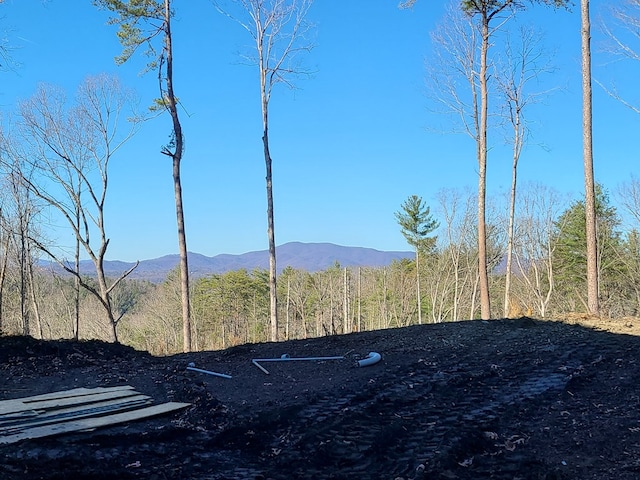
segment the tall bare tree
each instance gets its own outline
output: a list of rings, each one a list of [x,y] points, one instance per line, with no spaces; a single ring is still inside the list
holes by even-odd
[[[582,117],[583,139],[583,151],[585,194],[585,207],[587,263],[587,303],[588,313],[592,315],[599,315],[599,288],[598,259],[596,203],[595,183],[593,163],[592,126],[592,82],[591,59],[591,26],[590,21],[589,0],[581,0],[581,41],[583,112]]]
[[[537,101],[545,92],[530,92],[529,85],[532,81],[538,79],[542,73],[549,71],[549,65],[539,44],[539,35],[531,28],[520,28],[518,39],[512,42],[511,35],[507,37],[505,49],[505,66],[496,72],[496,76],[500,90],[505,97],[507,110],[506,116],[511,127],[512,167],[507,238],[507,254],[505,280],[504,309],[504,316],[508,318],[511,307],[511,283],[513,264],[513,247],[515,231],[515,216],[517,192],[518,165],[523,148],[527,140],[529,132],[525,113],[529,106]]]
[[[463,7],[468,13],[479,17],[479,27],[481,40],[480,47],[480,67],[478,79],[480,90],[480,107],[479,126],[477,138],[478,180],[478,249],[480,292],[481,314],[482,319],[491,319],[491,309],[487,268],[486,193],[487,157],[488,149],[487,141],[488,123],[489,78],[488,69],[488,54],[492,32],[491,23],[500,13],[508,7],[511,2],[483,1],[463,2]]]
[[[129,60],[138,48],[144,45],[149,47],[144,53],[152,58],[147,68],[157,69],[159,82],[160,96],[155,102],[156,109],[168,111],[172,120],[172,129],[170,142],[161,149],[161,153],[171,158],[179,248],[183,331],[183,348],[185,352],[191,351],[192,345],[188,259],[181,176],[181,164],[184,148],[184,139],[178,111],[178,100],[174,91],[173,60],[173,40],[171,28],[172,9],[170,0],[94,0],[95,4],[113,12],[117,15],[109,21],[120,26],[118,36],[123,46],[123,53],[115,60],[121,64]],[[152,40],[156,37],[161,37],[162,47],[158,52],[153,46]]]
[[[471,124],[467,124],[467,130],[475,140],[478,165],[478,253],[479,287],[482,319],[491,318],[491,308],[488,273],[486,207],[486,185],[488,146],[487,140],[489,113],[489,82],[490,78],[489,67],[489,50],[494,37],[515,10],[524,8],[525,3],[541,3],[559,6],[568,4],[570,0],[532,0],[528,2],[517,0],[460,0],[460,9],[473,24],[471,29],[465,28],[467,38],[457,36],[451,30],[440,39],[445,51],[453,52],[455,58],[463,62],[456,69],[461,70],[471,85],[472,97]],[[453,93],[454,102],[458,107],[462,106],[458,92],[450,85],[446,88],[448,95]],[[404,8],[411,7],[416,0],[409,0],[399,5]],[[468,110],[463,110],[464,114],[469,115]],[[462,24],[457,22],[458,27]]]
[[[117,129],[122,112],[134,104],[130,92],[123,88],[116,78],[103,75],[87,79],[79,89],[75,105],[68,108],[66,97],[60,89],[42,85],[33,97],[21,104],[20,111],[22,148],[15,145],[14,156],[30,167],[31,174],[13,169],[29,192],[57,212],[64,219],[94,265],[97,277],[97,287],[83,279],[78,269],[70,267],[60,252],[42,242],[37,242],[38,247],[53,259],[65,270],[74,275],[81,285],[95,296],[105,310],[109,323],[111,341],[118,342],[117,325],[120,319],[114,312],[111,302],[111,292],[135,267],[128,270],[111,283],[105,275],[104,262],[109,243],[104,216],[107,197],[110,162],[113,156],[137,131],[139,122],[134,120],[127,132]]]
[[[456,132],[461,131],[473,139],[476,145],[477,161],[481,162],[481,93],[479,89],[478,77],[480,70],[480,37],[478,29],[467,15],[451,2],[443,20],[431,36],[434,46],[434,57],[427,67],[433,98],[444,107],[443,113],[450,115],[458,122],[452,129]],[[482,283],[486,288],[485,306],[489,305],[488,292],[488,280],[486,272],[486,242],[485,209],[486,189],[485,185],[486,169],[479,171],[479,187],[477,195],[477,212],[482,214],[476,218],[479,236],[477,240],[478,250],[484,252],[478,256],[478,284],[483,276]],[[483,309],[482,311],[483,318],[489,318]],[[475,287],[472,298],[475,303]]]
[[[312,26],[305,20],[313,0],[234,0],[235,4],[241,8],[243,15],[235,15],[221,6],[219,2],[214,2],[218,11],[231,18],[243,27],[251,36],[255,45],[255,52],[245,57],[259,69],[262,121],[262,138],[264,158],[266,169],[267,211],[269,255],[270,316],[271,341],[276,341],[278,337],[277,281],[275,228],[274,216],[272,160],[269,143],[269,106],[274,86],[281,83],[293,89],[293,78],[311,73],[302,67],[299,61],[300,54],[310,51],[314,47],[307,37]]]
[[[481,318],[486,319],[491,318],[491,312],[487,260],[486,193],[487,155],[488,151],[487,136],[489,125],[489,59],[488,55],[491,37],[495,32],[492,21],[500,18],[500,14],[504,11],[508,12],[512,2],[490,2],[484,1],[470,2],[462,1],[462,12],[451,9],[441,27],[432,37],[438,48],[439,59],[443,65],[449,65],[449,70],[442,79],[434,81],[434,86],[439,92],[435,94],[437,99],[445,104],[450,112],[459,115],[465,131],[475,140],[478,166],[477,225],[479,288],[481,311]],[[465,79],[471,93],[467,95],[460,91],[456,79],[459,75]]]

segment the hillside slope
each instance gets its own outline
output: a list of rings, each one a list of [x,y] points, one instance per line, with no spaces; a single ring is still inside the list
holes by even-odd
[[[224,351],[191,353],[159,358],[126,347],[99,342],[41,341],[19,337],[0,337],[0,400],[80,387],[129,385],[157,401],[189,402],[192,406],[179,413],[92,431],[38,439],[0,447],[0,478],[5,480],[60,479],[188,479],[192,480],[253,479],[367,479],[636,480],[640,473],[640,414],[637,407],[640,400],[640,337],[562,323],[524,318],[517,320],[472,321],[420,326],[295,341],[238,346]],[[252,364],[253,359],[280,359],[285,353],[292,358],[339,356],[343,359],[263,362],[269,375]],[[355,363],[372,351],[382,354],[381,362],[360,368]],[[186,370],[190,362],[201,368],[230,375],[226,378]],[[635,324],[619,321],[618,330],[635,332]]]

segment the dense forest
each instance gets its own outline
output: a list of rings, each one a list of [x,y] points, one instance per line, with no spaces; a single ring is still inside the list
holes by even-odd
[[[531,317],[552,318],[581,314],[623,317],[640,317],[640,180],[632,177],[622,185],[610,186],[588,181],[591,151],[585,147],[585,197],[573,200],[544,185],[518,182],[518,159],[529,137],[526,108],[539,100],[534,81],[546,72],[533,32],[521,29],[516,43],[508,26],[528,2],[458,1],[433,36],[435,58],[425,74],[438,102],[461,123],[457,127],[475,141],[479,178],[478,191],[443,188],[429,205],[414,194],[396,209],[398,227],[415,251],[415,258],[380,268],[345,268],[337,263],[326,271],[308,272],[287,267],[276,277],[274,206],[272,202],[269,132],[269,103],[274,85],[293,82],[289,74],[306,74],[291,67],[290,56],[311,50],[304,44],[310,0],[234,2],[258,28],[252,36],[258,56],[254,59],[261,78],[262,138],[267,175],[269,270],[240,271],[189,279],[180,176],[183,142],[178,94],[173,93],[172,74],[171,21],[180,2],[150,0],[125,2],[101,0],[94,5],[109,11],[123,47],[119,63],[131,62],[140,49],[149,47],[147,70],[158,72],[160,88],[150,113],[130,116],[133,95],[121,79],[106,74],[86,78],[70,107],[62,89],[44,85],[14,112],[15,120],[0,127],[0,333],[33,335],[38,338],[95,338],[124,343],[162,355],[190,349],[219,349],[242,343],[337,334],[410,325],[474,319]],[[109,191],[109,164],[128,141],[136,136],[150,117],[165,113],[171,118],[170,141],[160,151],[173,162],[173,180],[181,264],[160,284],[131,280],[126,270],[117,278],[107,278],[102,267],[110,243],[105,212]],[[503,198],[486,194],[486,172],[491,153],[485,136],[494,130],[507,137],[513,161],[512,183]],[[628,33],[618,37],[611,22],[607,33],[621,55],[637,56],[632,43],[640,17],[640,2],[631,1],[611,13],[611,21]],[[48,222],[52,215],[62,220],[76,241],[72,246],[57,244]],[[42,259],[57,261],[67,274],[62,277],[42,267]],[[92,259],[96,275],[80,275],[79,259]],[[539,1],[551,9],[569,7],[569,1]],[[612,89],[614,100],[637,109]],[[2,47],[4,63],[17,53]],[[218,8],[219,12],[237,21],[239,14]],[[590,123],[584,123],[585,139],[591,139]],[[415,2],[404,2],[400,7],[409,9]]]

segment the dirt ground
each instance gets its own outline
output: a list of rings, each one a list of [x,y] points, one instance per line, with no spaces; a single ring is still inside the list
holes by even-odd
[[[476,321],[428,325],[305,340],[239,346],[227,350],[156,357],[127,347],[99,342],[42,341],[21,337],[0,337],[0,401],[79,387],[130,385],[158,402],[175,401],[191,403],[187,409],[157,417],[89,431],[29,440],[0,447],[0,478],[4,480],[59,479],[263,479],[441,479],[622,480],[640,477],[640,322],[630,319],[599,321],[576,317],[560,322],[528,319]],[[268,375],[253,364],[252,359],[279,358],[286,354],[292,358],[344,356],[335,360],[264,362]],[[199,368],[231,375],[230,379],[186,370],[191,361]],[[372,366],[357,366],[371,352],[380,353],[382,360]]]

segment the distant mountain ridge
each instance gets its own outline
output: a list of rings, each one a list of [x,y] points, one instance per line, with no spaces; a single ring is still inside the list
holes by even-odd
[[[343,267],[380,267],[389,265],[394,261],[413,257],[415,253],[407,251],[381,251],[371,248],[342,246],[329,243],[313,243],[292,242],[276,247],[278,274],[286,267],[314,272],[324,270],[338,262]],[[245,269],[249,271],[269,268],[268,250],[261,250],[236,255],[222,254],[210,257],[189,251],[189,269],[193,277],[197,278],[213,274],[220,274],[235,270]],[[127,278],[145,280],[157,283],[163,281],[168,273],[179,265],[179,255],[173,254],[153,259],[140,261],[138,266]],[[105,272],[108,277],[117,277],[132,267],[136,262],[104,261]],[[95,274],[93,263],[89,260],[82,260],[79,268],[82,273],[90,276]],[[56,271],[60,271],[59,266],[53,266]],[[52,266],[49,262],[45,262],[45,266]]]

